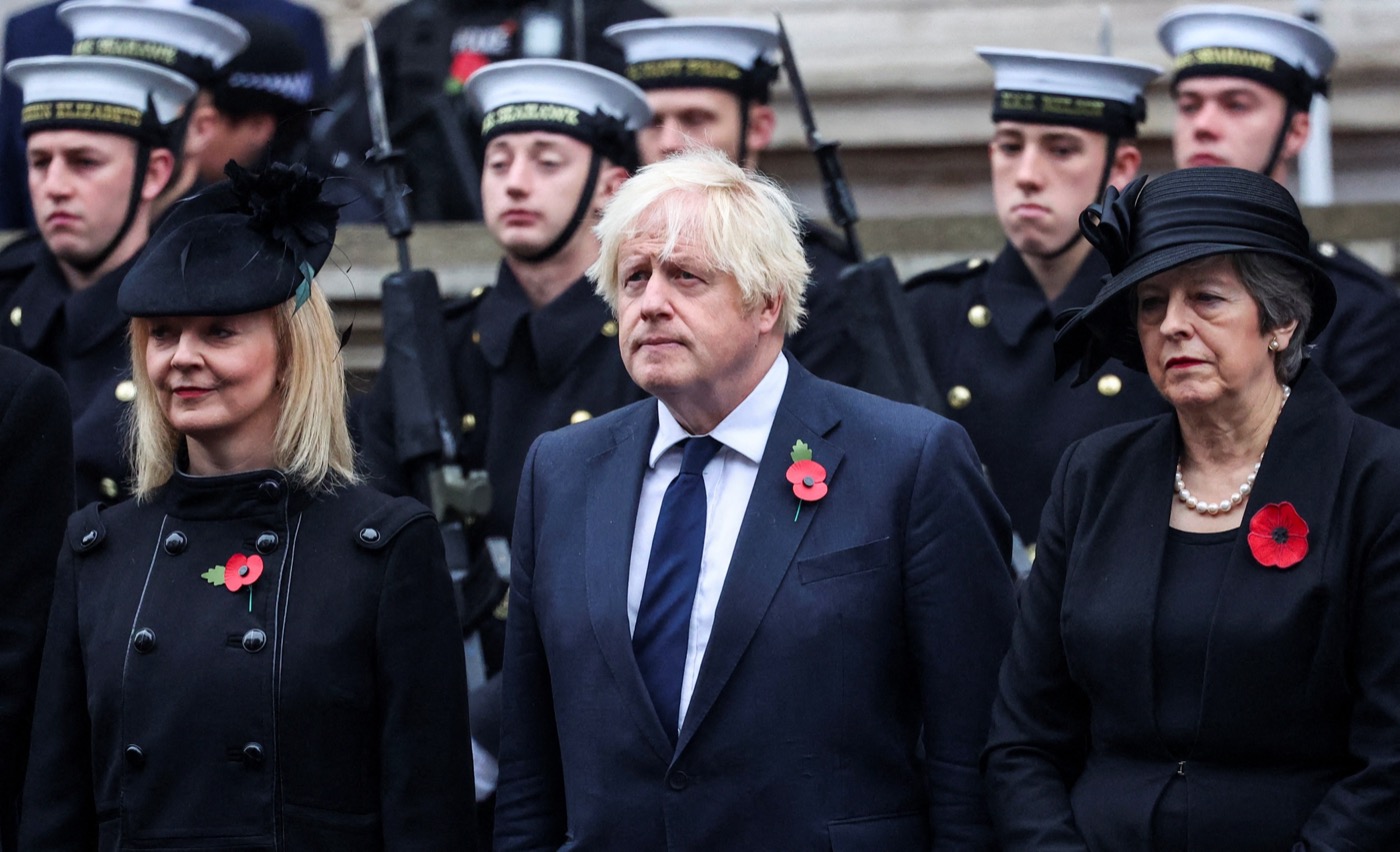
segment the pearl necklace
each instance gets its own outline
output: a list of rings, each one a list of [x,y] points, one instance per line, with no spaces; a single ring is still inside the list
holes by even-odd
[[[1193,495],[1184,485],[1180,464],[1176,464],[1174,490],[1177,498],[1189,508],[1200,514],[1218,515],[1228,513],[1243,502],[1251,492],[1263,459],[1261,452],[1260,461],[1255,463],[1245,482],[1225,500],[1218,503],[1212,503],[1201,500]],[[1283,399],[1280,405],[1280,414],[1291,393],[1291,388],[1287,385],[1283,386]]]

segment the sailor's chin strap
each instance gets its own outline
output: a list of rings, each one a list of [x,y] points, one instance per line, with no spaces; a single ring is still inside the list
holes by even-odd
[[[1283,150],[1295,116],[1298,114],[1299,110],[1297,106],[1289,102],[1280,128],[1276,136],[1268,159],[1259,173],[1271,177],[1283,153]]]
[[[1107,140],[1106,149],[1106,159],[1097,188],[1093,196],[1095,200],[1102,198],[1107,187],[1121,139],[1116,135],[1110,135]],[[1078,244],[1082,237],[1076,226],[1075,231],[1065,243],[1053,251],[1041,257],[1046,260],[1054,260],[1064,255]]]
[[[573,238],[588,216],[596,190],[597,181],[601,171],[603,158],[602,154],[595,148],[591,153],[589,169],[579,199],[572,217],[554,241],[538,252],[520,258],[526,262],[535,263],[543,262],[557,255]]]
[[[112,255],[130,231],[141,203],[141,196],[150,160],[151,148],[148,142],[140,141],[137,147],[133,180],[129,194],[126,212],[121,225],[116,233],[101,251],[89,259],[79,262],[68,261],[69,265],[84,275],[89,275],[103,265]]]

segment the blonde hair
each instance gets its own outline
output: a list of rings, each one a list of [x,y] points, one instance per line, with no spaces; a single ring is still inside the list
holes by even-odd
[[[274,465],[299,487],[310,492],[359,481],[354,469],[354,450],[349,433],[346,410],[347,394],[343,361],[330,307],[320,287],[312,286],[310,298],[297,310],[292,299],[271,308],[279,355],[279,412],[274,439]],[[132,487],[137,500],[146,500],[173,476],[184,438],[167,420],[146,367],[146,353],[152,322],[148,318],[132,318],[130,339],[133,379],[137,392],[127,418],[128,455],[134,471]]]
[[[588,271],[597,292],[616,314],[620,285],[619,266],[622,244],[659,219],[665,223],[666,237],[661,257],[668,258],[682,241],[695,244],[715,269],[733,276],[738,282],[745,308],[753,309],[766,300],[782,295],[783,305],[778,324],[789,335],[799,330],[806,312],[803,303],[810,270],[802,247],[800,222],[796,208],[784,190],[769,178],[741,168],[718,151],[693,147],[680,154],[647,166],[625,182],[607,205],[595,231],[601,243],[599,257]]]

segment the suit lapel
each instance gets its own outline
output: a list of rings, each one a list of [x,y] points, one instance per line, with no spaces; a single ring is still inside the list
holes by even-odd
[[[640,676],[631,645],[631,633],[627,616],[627,599],[632,542],[638,501],[651,443],[657,429],[656,402],[649,400],[614,428],[612,445],[588,460],[589,483],[586,509],[584,566],[588,609],[601,652],[623,699],[644,736],[663,761],[669,763],[674,752]]]
[[[679,756],[703,722],[752,639],[814,518],[822,512],[822,503],[803,503],[800,513],[791,485],[786,479],[793,444],[801,438],[813,449],[813,459],[825,467],[830,488],[840,488],[838,470],[844,451],[823,438],[840,421],[814,378],[789,358],[791,372],[766,445],[719,600],[710,637],[675,750]]]

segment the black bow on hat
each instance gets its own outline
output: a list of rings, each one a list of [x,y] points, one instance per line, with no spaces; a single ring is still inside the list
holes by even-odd
[[[1135,286],[1146,279],[1196,259],[1223,254],[1254,253],[1285,257],[1301,270],[1313,305],[1306,342],[1311,342],[1326,325],[1336,307],[1334,284],[1310,257],[1310,236],[1293,197],[1276,181],[1254,172],[1230,167],[1203,167],[1178,170],[1148,182],[1145,176],[1137,178],[1121,191],[1108,186],[1101,202],[1086,209],[1079,220],[1082,234],[1106,259],[1112,273],[1090,306],[1059,315],[1054,345],[1056,378],[1078,363],[1077,386],[1092,377],[1111,356],[1140,371],[1146,370],[1129,298]]]
[[[310,283],[332,250],[340,208],[322,198],[323,179],[300,165],[272,164],[261,173],[249,172],[231,161],[224,171],[230,178],[173,207],[123,281],[118,294],[118,307],[129,316],[231,316],[265,309],[295,297],[299,306],[309,294]]]

